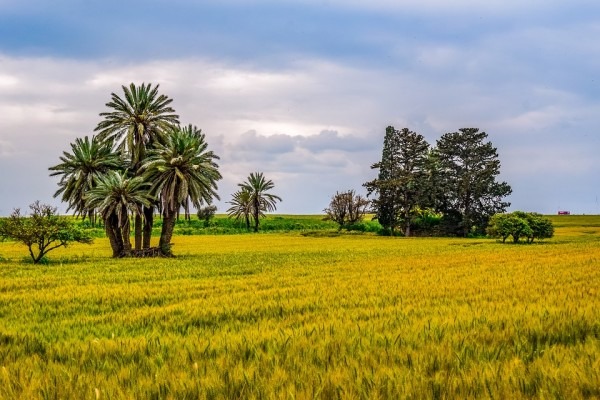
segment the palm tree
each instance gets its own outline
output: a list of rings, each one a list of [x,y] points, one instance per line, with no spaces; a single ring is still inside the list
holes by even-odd
[[[243,190],[239,190],[232,195],[232,200],[227,203],[232,205],[227,211],[228,215],[235,218],[237,221],[243,217],[245,220],[247,230],[251,229],[250,228],[250,216],[252,213],[252,205],[250,197],[250,192]]]
[[[120,152],[129,156],[133,173],[137,176],[141,175],[140,168],[146,156],[147,150],[151,149],[158,143],[164,142],[166,132],[179,123],[178,116],[170,105],[172,101],[168,96],[158,94],[159,85],[154,86],[142,83],[139,87],[132,82],[129,87],[122,86],[125,100],[114,93],[111,94],[111,101],[105,105],[112,110],[99,115],[104,118],[95,129],[100,139],[112,141]],[[144,209],[142,220],[142,214],[136,216],[135,223],[135,248],[149,247],[154,209],[151,205]],[[142,222],[144,223],[142,236]]]
[[[254,231],[258,233],[259,221],[259,217],[264,217],[264,213],[274,211],[276,210],[276,201],[283,201],[279,196],[266,192],[274,188],[274,183],[270,180],[265,179],[262,172],[254,172],[249,175],[246,182],[238,184],[242,191],[247,191],[250,196],[250,200],[254,222]]]
[[[112,151],[112,145],[110,141],[101,142],[94,136],[90,139],[86,136],[82,138],[78,138],[71,145],[71,153],[64,151],[60,159],[61,163],[49,168],[51,176],[60,176],[59,189],[55,192],[54,197],[62,196],[61,200],[68,204],[67,211],[73,210],[75,214],[84,218],[89,217],[90,221],[95,224],[94,210],[86,207],[86,203],[84,197],[86,192],[95,186],[95,181],[102,175],[112,170],[122,169],[123,163],[119,156]]]
[[[124,172],[111,171],[97,178],[95,187],[89,190],[84,197],[88,208],[97,209],[105,224],[106,232],[113,250],[113,257],[122,257],[128,255],[131,251],[129,213],[140,215],[144,207],[149,207],[153,200],[149,190],[149,184],[145,182],[142,177],[128,178]]]
[[[190,202],[198,209],[203,202],[210,204],[214,198],[219,199],[217,192],[217,181],[222,178],[218,170],[218,165],[214,162],[220,158],[212,152],[207,150],[207,145],[204,134],[194,126],[189,125],[185,127],[172,128],[166,137],[164,143],[157,144],[155,149],[150,151],[148,156],[141,168],[147,181],[152,183],[152,193],[159,197],[163,216],[163,222],[159,246],[163,255],[171,255],[171,240],[178,210],[183,203]]]

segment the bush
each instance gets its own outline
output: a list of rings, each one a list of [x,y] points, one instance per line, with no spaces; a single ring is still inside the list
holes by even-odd
[[[217,209],[217,207],[213,205],[209,205],[209,206],[199,208],[197,213],[198,219],[204,221],[205,228],[209,226],[210,222],[214,217],[216,213]]]
[[[329,205],[324,211],[326,214],[328,219],[334,221],[339,225],[339,229],[345,228],[351,230],[357,230],[355,226],[361,222],[365,214],[370,203],[371,202],[360,195],[356,195],[354,190],[349,190],[343,193],[338,192],[333,196]]]
[[[436,212],[430,208],[417,208],[411,224],[412,225],[412,229],[416,234],[421,235],[435,234],[442,220],[443,214]]]
[[[525,238],[527,243],[531,243],[536,239],[552,238],[554,233],[554,228],[551,221],[539,213],[531,212],[514,211],[516,212],[503,214],[496,214],[490,219],[487,230],[488,235],[492,237],[501,238],[504,243],[508,237],[512,237],[514,243],[518,243],[521,238]]]

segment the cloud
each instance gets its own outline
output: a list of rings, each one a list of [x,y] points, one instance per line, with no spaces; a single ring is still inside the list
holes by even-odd
[[[16,151],[14,144],[8,141],[4,140],[0,140],[0,158],[6,158],[15,155]]]
[[[0,9],[7,11],[0,19],[0,33],[15,29],[0,46],[0,167],[20,175],[0,176],[0,183],[33,182],[1,198],[0,209],[26,205],[37,198],[48,198],[55,191],[55,182],[47,177],[47,169],[77,136],[91,135],[112,92],[121,93],[121,84],[159,82],[161,92],[170,96],[183,124],[192,123],[203,129],[210,147],[221,156],[221,194],[224,199],[250,171],[261,170],[275,178],[285,200],[282,212],[320,212],[334,191],[356,188],[373,176],[369,166],[379,158],[385,126],[407,127],[424,135],[432,145],[443,133],[474,125],[486,131],[501,155],[504,178],[514,185],[513,205],[539,203],[539,211],[552,211],[558,193],[584,211],[590,204],[586,200],[600,183],[597,173],[600,163],[593,150],[600,145],[597,129],[600,110],[597,75],[600,44],[584,38],[598,37],[599,27],[588,15],[574,16],[573,5],[563,6],[556,2],[443,2],[439,0],[411,1],[310,1],[202,2],[150,2],[144,10],[145,24],[163,18],[158,33],[161,39],[149,47],[141,26],[107,12],[116,2],[97,4],[97,19],[72,1],[60,1],[49,6],[33,1],[0,1]],[[556,175],[568,181],[563,188],[553,185]],[[584,181],[587,195],[573,186]],[[599,7],[582,0],[583,10]],[[109,19],[112,29],[103,29]],[[73,14],[63,12],[73,6]]]

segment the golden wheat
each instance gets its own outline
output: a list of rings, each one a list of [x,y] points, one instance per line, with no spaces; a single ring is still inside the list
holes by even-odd
[[[487,239],[405,239],[358,235],[319,238],[276,234],[174,237],[176,259],[111,259],[108,243],[100,238],[93,246],[75,246],[55,251],[48,267],[23,263],[23,248],[9,242],[0,245],[0,358],[0,398],[112,398],[202,398],[387,399],[406,398],[600,398],[600,223],[558,226],[556,239],[533,245],[504,245]]]

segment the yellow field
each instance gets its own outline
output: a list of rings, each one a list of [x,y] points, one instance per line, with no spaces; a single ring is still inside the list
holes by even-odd
[[[22,262],[26,248],[8,243],[0,244],[0,388],[0,398],[170,399],[255,398],[287,399],[508,398],[600,398],[600,218],[587,217],[586,223],[558,223],[556,238],[534,245],[504,245],[488,239],[409,239],[356,235],[333,237],[267,234],[218,236],[175,236],[175,259],[111,259],[109,244],[101,239],[91,246],[77,245],[50,253],[51,265],[36,266]]]

